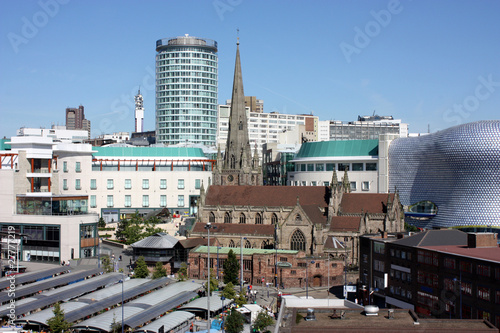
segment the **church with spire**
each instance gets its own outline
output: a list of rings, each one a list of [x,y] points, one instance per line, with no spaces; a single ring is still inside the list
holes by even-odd
[[[219,146],[218,149],[216,167],[213,172],[213,185],[263,185],[262,169],[259,162],[258,152],[255,147],[252,157],[252,151],[249,140],[248,127],[248,122],[245,107],[245,101],[239,47],[239,39],[237,45],[231,104],[231,111],[229,119],[229,123],[228,136],[223,157]]]
[[[359,236],[366,233],[389,232],[400,232],[404,230],[404,216],[398,193],[350,193],[350,184],[346,169],[340,180],[334,169],[329,186],[262,186],[262,171],[258,163],[257,150],[252,153],[248,135],[248,129],[245,108],[239,49],[239,42],[237,47],[228,138],[224,155],[218,150],[217,165],[213,171],[213,182],[206,190],[202,184],[198,203],[199,207],[196,221],[188,232],[188,237],[205,237],[207,223],[211,224],[211,233],[218,247],[241,247],[266,250],[298,251],[301,257],[329,258],[337,261],[341,266],[345,261],[357,266],[358,260]],[[256,283],[258,277],[251,268],[245,275],[251,274],[250,283]],[[294,285],[300,286],[302,276],[289,276]],[[325,281],[326,270],[318,271],[318,281]]]

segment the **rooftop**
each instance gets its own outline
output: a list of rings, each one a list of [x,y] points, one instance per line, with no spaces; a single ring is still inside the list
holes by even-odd
[[[367,156],[378,157],[378,140],[340,140],[338,141],[332,141],[310,142],[303,143],[295,158],[296,159],[316,157],[332,157],[355,156]]]
[[[185,147],[93,147],[94,152],[93,157],[141,157],[164,158],[200,158],[205,159],[205,156],[201,148]]]
[[[434,246],[422,246],[423,248],[445,253],[453,254],[461,256],[480,259],[497,262],[500,262],[500,247],[490,247],[474,248],[470,248],[465,245],[438,245]]]

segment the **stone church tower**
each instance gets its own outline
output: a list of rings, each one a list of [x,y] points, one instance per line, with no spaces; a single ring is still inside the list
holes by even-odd
[[[259,160],[257,155],[252,157],[251,147],[249,142],[248,127],[248,122],[245,107],[244,93],[240,60],[239,45],[238,40],[231,103],[231,111],[229,119],[228,137],[223,158],[219,148],[217,158],[217,165],[213,172],[214,185],[262,185],[263,181],[262,170],[259,164]],[[253,154],[257,154],[256,150]]]

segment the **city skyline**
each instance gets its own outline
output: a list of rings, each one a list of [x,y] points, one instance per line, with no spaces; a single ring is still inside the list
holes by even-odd
[[[264,112],[317,115],[320,120],[356,121],[358,115],[391,115],[410,125],[410,133],[434,131],[463,123],[497,118],[500,99],[500,61],[499,57],[500,23],[496,18],[500,5],[498,1],[357,1],[273,2],[233,0],[167,2],[153,1],[142,3],[132,1],[86,2],[64,0],[42,0],[38,1],[3,1],[0,5],[1,54],[0,73],[0,113],[10,116],[0,124],[0,135],[11,137],[19,127],[48,127],[52,124],[64,125],[65,108],[84,105],[86,117],[92,122],[92,137],[113,132],[134,130],[134,96],[139,88],[144,97],[144,130],[155,130],[155,102],[154,77],[156,40],[187,34],[217,40],[219,51],[219,105],[230,99],[237,34],[239,35],[245,94],[264,100]]]

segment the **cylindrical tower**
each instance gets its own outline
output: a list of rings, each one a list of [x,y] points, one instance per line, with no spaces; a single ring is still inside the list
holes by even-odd
[[[168,145],[182,143],[194,143],[215,146],[216,142],[217,126],[218,62],[216,41],[186,35],[185,36],[162,39],[156,41],[156,142]]]

